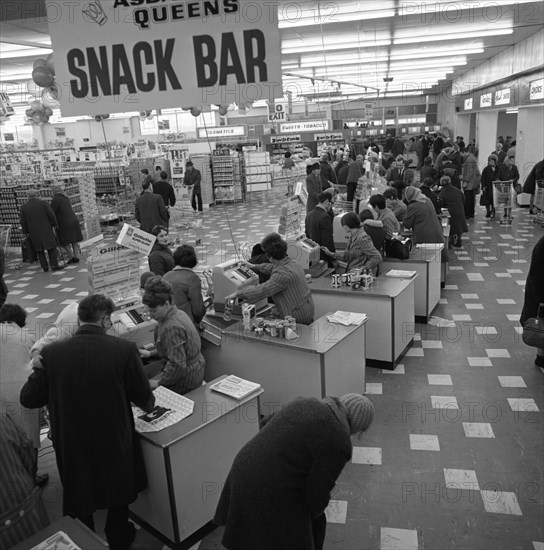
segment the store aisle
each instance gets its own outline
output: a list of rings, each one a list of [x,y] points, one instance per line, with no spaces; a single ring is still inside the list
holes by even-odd
[[[533,364],[535,353],[521,342],[519,319],[527,270],[533,245],[543,233],[526,210],[515,209],[513,225],[509,229],[484,218],[480,208],[461,249],[452,250],[447,285],[435,315],[451,322],[449,328],[420,325],[406,327],[406,338],[416,335],[414,345],[394,372],[367,368],[367,392],[376,405],[376,417],[370,430],[359,440],[355,440],[353,457],[340,478],[332,498],[325,548],[329,550],[395,549],[446,549],[542,550],[544,546],[543,518],[544,454],[542,431],[544,372]],[[257,242],[262,235],[276,228],[285,189],[278,188],[242,205],[221,206],[205,212],[202,227],[183,234],[183,241],[193,244],[200,238],[200,268],[221,262],[233,256],[226,214],[237,242]],[[67,302],[86,296],[87,275],[84,263],[56,273],[42,273],[38,266],[7,270],[6,281],[10,290],[9,301],[21,303],[30,313],[29,327],[40,335]],[[60,493],[53,452],[45,447],[40,454],[40,470],[49,472],[52,480],[46,492],[51,521],[61,514]],[[161,544],[140,530],[134,549],[161,548]],[[221,549],[219,529],[200,543],[201,550]]]

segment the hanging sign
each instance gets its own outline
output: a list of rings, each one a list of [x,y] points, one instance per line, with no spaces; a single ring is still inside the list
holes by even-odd
[[[222,126],[224,127],[202,128],[198,128],[198,137],[201,139],[222,137],[239,136],[244,136],[246,132],[245,131],[245,126]]]
[[[280,103],[279,103],[269,105],[268,122],[282,122],[286,120],[286,116],[285,105]]]
[[[492,93],[488,93],[480,96],[480,108],[486,107],[490,107],[492,104]]]
[[[46,6],[48,20],[54,55],[56,82],[59,89],[62,116],[88,115],[94,103],[100,112],[112,113],[184,106],[204,106],[236,102],[252,102],[281,96],[281,61],[277,9],[272,3],[248,2],[244,0],[219,0],[208,2],[174,0],[160,3],[155,0],[96,0],[72,3],[69,8],[59,8],[58,0],[46,0]]]
[[[544,79],[540,79],[531,82],[529,92],[529,100],[539,100],[544,99]]]
[[[471,110],[473,107],[473,98],[468,98],[464,100],[464,109],[467,110]]]
[[[299,135],[280,136],[278,135],[271,135],[270,139],[270,143],[273,144],[277,144],[295,142],[300,142],[301,140],[301,136]]]
[[[343,134],[340,132],[336,133],[332,133],[314,134],[314,141],[319,142],[321,142],[343,140]]]
[[[319,121],[309,121],[288,123],[284,123],[280,124],[280,132],[283,133],[295,132],[314,131],[324,131],[329,130],[329,120],[323,120]]]

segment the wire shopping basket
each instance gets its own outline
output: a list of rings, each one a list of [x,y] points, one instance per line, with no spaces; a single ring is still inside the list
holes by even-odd
[[[537,212],[533,220],[534,223],[537,223],[544,227],[544,180],[540,179],[535,181],[535,191],[533,205],[537,210]]]
[[[511,211],[514,200],[515,190],[514,192],[513,180],[507,181],[497,181],[493,182],[493,205],[495,209],[503,208],[503,215],[499,223],[510,224],[512,220]]]

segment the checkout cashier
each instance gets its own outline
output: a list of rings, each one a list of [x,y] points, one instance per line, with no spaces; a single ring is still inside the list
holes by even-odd
[[[293,259],[287,256],[287,243],[276,233],[271,233],[263,238],[261,245],[264,253],[271,262],[257,265],[253,264],[247,265],[257,273],[269,274],[270,278],[266,283],[242,288],[233,295],[237,298],[242,299],[251,303],[255,303],[264,298],[271,297],[281,317],[290,316],[295,318],[297,323],[307,325],[312,323],[314,319],[314,305],[305,274],[301,266]]]

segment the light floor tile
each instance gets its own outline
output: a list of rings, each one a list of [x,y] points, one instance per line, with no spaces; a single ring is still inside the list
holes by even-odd
[[[507,349],[486,349],[486,352],[489,358],[510,358],[510,355]]]
[[[24,288],[30,285],[28,284],[30,283],[21,283],[13,285],[14,288]]]
[[[60,284],[48,284],[50,285],[46,285],[45,288],[50,289],[52,289],[57,288],[61,286]]]
[[[21,277],[17,279],[20,281],[29,281],[33,279],[33,277]]]
[[[53,299],[43,299],[37,302],[39,304],[48,304],[54,301]]]
[[[452,314],[452,320],[455,321],[471,321],[472,319],[470,314]]]
[[[505,305],[515,305],[516,303],[517,302],[513,299],[502,299],[498,298],[497,301],[498,304]]]
[[[38,309],[39,308],[31,307],[26,307],[25,310],[27,313],[32,313]],[[9,293],[12,294],[12,292]]]
[[[425,349],[443,349],[443,346],[442,341],[438,340],[422,340],[422,348]]]
[[[492,427],[490,423],[478,423],[464,422],[463,427],[465,434],[466,438],[495,438],[494,433]]]
[[[466,273],[468,280],[471,281],[475,282],[476,281],[484,281],[484,280],[483,276],[479,273]]]
[[[533,546],[534,550],[544,550],[544,542],[539,542],[533,541]]]
[[[37,314],[36,319],[47,319],[54,316],[56,314],[52,313],[42,313],[38,315]]]
[[[488,267],[489,265],[490,264],[486,262],[482,262],[476,263],[476,261],[473,265],[476,267]]]
[[[24,291],[20,290],[9,290],[9,295],[18,295],[23,294]]]
[[[500,237],[506,240],[509,240],[514,238],[514,236],[510,234],[500,234]]]
[[[74,278],[72,277],[64,277],[66,278],[61,278],[60,281],[64,282],[68,282],[74,280]]]
[[[456,285],[449,285],[447,283],[444,287],[444,290],[458,290],[458,286]]]
[[[462,266],[451,266],[449,267],[450,271],[460,271],[464,270],[464,267]]]
[[[513,264],[514,263],[527,263],[527,260],[523,259],[514,259],[516,260],[511,260]]]
[[[459,409],[456,397],[454,396],[431,396],[431,400],[432,408],[453,409]]]
[[[38,296],[39,295],[30,294],[22,297],[21,298],[21,299],[28,300],[33,300],[37,298]]]
[[[466,293],[468,294],[461,293],[461,298],[465,300],[470,299],[479,299],[479,295],[478,294],[470,293]]]
[[[88,296],[89,293],[87,292],[82,292],[78,293],[74,296],[80,297],[84,297]]]
[[[450,375],[436,374],[429,374],[427,375],[428,379],[428,384],[431,385],[446,385],[451,386],[453,385],[452,380]]]
[[[499,278],[511,278],[512,276],[511,274],[507,273],[495,273],[495,276]]]
[[[469,364],[469,366],[474,367],[482,367],[493,366],[490,358],[488,357],[467,357],[467,360]]]
[[[446,485],[446,488],[475,490],[479,490],[478,482],[475,470],[453,469],[448,469],[444,468],[444,473]]]
[[[440,298],[439,300],[439,304],[444,304],[442,305],[448,304],[448,300],[444,298]]]
[[[468,310],[483,310],[484,308],[483,304],[473,303],[466,303],[465,306]]]
[[[75,300],[71,299],[72,300],[66,300],[61,302],[61,305],[68,305],[72,304]]]
[[[405,356],[410,357],[424,357],[424,352],[422,348],[416,348],[412,347],[406,352]]]
[[[512,492],[482,490],[480,491],[484,505],[485,510],[490,513],[493,513],[522,516],[522,512],[518,503],[516,494]]]
[[[520,376],[498,376],[499,383],[503,387],[520,387],[524,388],[527,387],[522,377]]]
[[[357,464],[378,465],[382,464],[382,448],[362,447],[355,446],[353,449],[352,459],[352,463]]]
[[[506,317],[511,321],[519,321],[520,317],[520,316],[519,312],[518,314],[506,314]]]
[[[519,269],[508,269],[506,270],[508,273],[515,274],[519,274],[523,273],[523,270]]]
[[[348,502],[343,500],[330,500],[325,512],[327,523],[331,523],[344,524],[346,523]]]
[[[62,289],[61,288],[60,292],[72,292],[76,290],[76,288],[71,287],[67,287]]]
[[[433,451],[440,451],[440,447],[439,443],[438,436],[434,435],[420,434],[410,434],[410,450]]]
[[[393,370],[388,370],[384,369],[380,372],[383,374],[392,375],[404,375],[405,373],[405,368],[404,364],[400,364]]]
[[[520,326],[516,326],[518,327],[514,327],[514,329],[516,333],[521,335],[523,332],[523,328]]]
[[[510,406],[512,411],[517,412],[538,412],[539,409],[534,399],[530,398],[506,398]]]
[[[515,281],[517,282],[515,283],[519,286],[524,286],[526,285],[526,281],[524,280]]]
[[[414,341],[421,341],[422,337],[421,339],[421,334],[419,333],[415,333],[414,336]]]
[[[383,394],[383,384],[381,383],[366,383],[366,389],[365,393],[368,394],[375,394],[379,395]]]
[[[495,335],[499,333],[495,327],[488,326],[490,327],[483,326],[485,327],[475,327],[477,334],[484,335]]]
[[[385,527],[381,527],[380,542],[380,550],[418,550],[419,547],[417,530],[402,529]]]

